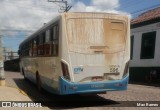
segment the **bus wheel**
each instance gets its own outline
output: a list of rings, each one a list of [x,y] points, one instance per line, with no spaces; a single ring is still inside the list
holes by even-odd
[[[38,73],[36,73],[36,82],[38,91],[42,91],[41,82],[40,77]]]
[[[25,81],[27,79],[24,72],[24,69],[22,67],[22,73],[24,77]]]

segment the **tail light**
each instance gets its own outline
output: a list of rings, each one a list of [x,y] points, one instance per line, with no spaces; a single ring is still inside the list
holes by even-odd
[[[64,78],[68,80],[70,80],[70,77],[68,68],[67,64],[66,64],[62,62],[61,63],[63,75]]]
[[[129,66],[129,60],[125,65],[124,74],[123,72],[123,77],[126,76],[127,72],[128,74]]]

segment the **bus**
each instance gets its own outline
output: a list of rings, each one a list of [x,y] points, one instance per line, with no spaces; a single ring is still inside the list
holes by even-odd
[[[2,36],[0,32],[0,86],[4,86],[5,84],[5,80],[4,67],[4,61],[3,54],[4,56],[3,52],[2,41]]]
[[[129,76],[128,67],[130,56],[130,21],[127,15],[111,14],[112,13],[79,12],[77,13],[73,12],[71,13],[65,13],[61,14],[42,27],[22,42],[19,47],[20,62],[20,66],[21,72],[24,76],[25,79],[28,79],[37,85],[38,90],[44,89],[52,93],[62,95],[90,93],[105,93],[108,91],[113,91],[126,90],[127,88]]]

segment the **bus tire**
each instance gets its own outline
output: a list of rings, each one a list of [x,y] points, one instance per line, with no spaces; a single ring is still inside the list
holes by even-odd
[[[40,91],[42,91],[41,82],[40,76],[38,72],[36,72],[36,83],[38,91],[42,92]]]

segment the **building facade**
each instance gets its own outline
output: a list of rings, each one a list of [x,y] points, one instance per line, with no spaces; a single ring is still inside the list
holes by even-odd
[[[131,21],[131,51],[130,70],[130,80],[135,81],[141,82],[145,82],[147,81],[151,83],[155,83],[160,82],[160,7],[152,10],[150,10],[142,14],[136,18],[132,20]]]

